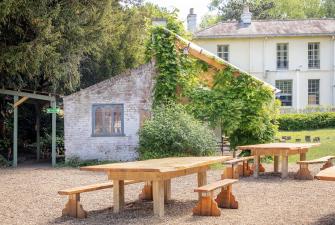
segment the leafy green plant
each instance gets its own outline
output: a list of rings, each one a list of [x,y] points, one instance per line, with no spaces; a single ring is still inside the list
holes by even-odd
[[[335,112],[317,112],[319,113],[297,114],[284,114],[280,115],[278,119],[279,125],[279,129],[281,130],[290,131],[307,130],[311,130],[325,128],[331,128],[335,127]]]
[[[210,155],[214,153],[216,143],[214,134],[210,129],[185,111],[183,106],[171,104],[166,106],[158,107],[154,110],[152,119],[146,121],[144,125],[139,132],[139,150],[141,159],[158,158],[172,156],[183,156],[196,155],[194,156]]]

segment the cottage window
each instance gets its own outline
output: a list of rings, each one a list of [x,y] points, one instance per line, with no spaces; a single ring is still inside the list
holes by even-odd
[[[229,45],[218,45],[217,48],[217,53],[218,57],[219,57],[225,60],[225,61],[229,61]]]
[[[93,105],[93,130],[92,132],[93,136],[120,136],[124,135],[124,128],[123,123],[124,117],[123,104],[99,104],[97,105]]]
[[[278,89],[281,91],[278,95],[277,98],[281,101],[281,105],[284,106],[292,106],[292,87],[293,81],[291,80],[276,80],[275,84],[277,89]]]
[[[277,44],[277,69],[288,69],[289,64],[288,55],[288,44],[286,43],[281,43]]]
[[[320,80],[318,79],[309,79],[308,82],[308,104],[311,105],[319,105],[320,91]]]
[[[320,43],[308,43],[308,68],[311,69],[320,69]]]

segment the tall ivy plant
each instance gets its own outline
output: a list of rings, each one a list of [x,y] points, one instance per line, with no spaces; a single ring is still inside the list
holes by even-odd
[[[176,102],[180,96],[177,96],[177,87],[182,86],[184,97],[188,97],[187,106],[187,110],[197,118],[209,123],[214,127],[220,126],[224,134],[230,137],[231,147],[234,148],[238,145],[271,142],[277,130],[277,124],[276,119],[278,112],[278,104],[275,100],[273,90],[258,80],[245,73],[238,71],[227,64],[225,69],[218,71],[214,74],[212,86],[204,86],[200,78],[206,67],[194,60],[187,60],[184,55],[177,50],[175,36],[161,27],[156,27],[152,29],[152,39],[148,45],[148,55],[155,58],[158,71],[154,92],[154,106],[160,105],[169,102]],[[195,72],[199,79],[195,79]]]

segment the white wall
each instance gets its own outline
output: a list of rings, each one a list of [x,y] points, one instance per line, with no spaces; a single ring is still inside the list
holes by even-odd
[[[133,160],[138,157],[137,146],[138,148],[138,132],[140,125],[151,110],[153,78],[155,74],[155,68],[153,63],[149,63],[120,75],[87,88],[64,98],[64,112],[65,152],[66,160],[73,157],[78,157],[82,160],[105,160],[122,161]],[[92,108],[93,104],[124,104],[124,136],[116,137],[96,137],[92,135]]]
[[[230,63],[231,63],[273,85],[275,85],[275,80],[285,79],[289,79],[293,80],[293,107],[298,108],[305,108],[308,104],[307,96],[308,86],[308,79],[320,79],[320,105],[330,105],[334,104],[333,87],[335,74],[334,70],[335,64],[335,49],[334,38],[330,37],[271,37],[269,38],[241,38],[219,39],[202,39],[194,40],[198,45],[211,52],[216,54],[217,50],[217,45],[221,45],[228,44],[230,49]],[[277,70],[276,65],[276,47],[277,43],[289,43],[289,70]],[[320,69],[308,69],[308,56],[307,54],[309,42],[320,42]]]

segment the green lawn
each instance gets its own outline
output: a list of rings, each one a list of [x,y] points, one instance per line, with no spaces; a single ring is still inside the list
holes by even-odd
[[[288,132],[284,131],[278,133],[277,137],[287,136],[291,136],[292,138],[293,139],[289,142],[295,142],[295,139],[301,139],[303,143],[305,139],[305,136],[311,136],[312,140],[315,137],[320,137],[321,143],[320,147],[315,147],[310,149],[307,154],[307,159],[309,160],[318,158],[329,155],[335,155],[335,129],[320,129],[318,130],[312,130],[302,131]],[[291,162],[295,162],[299,160],[299,155],[289,156],[289,161]]]

